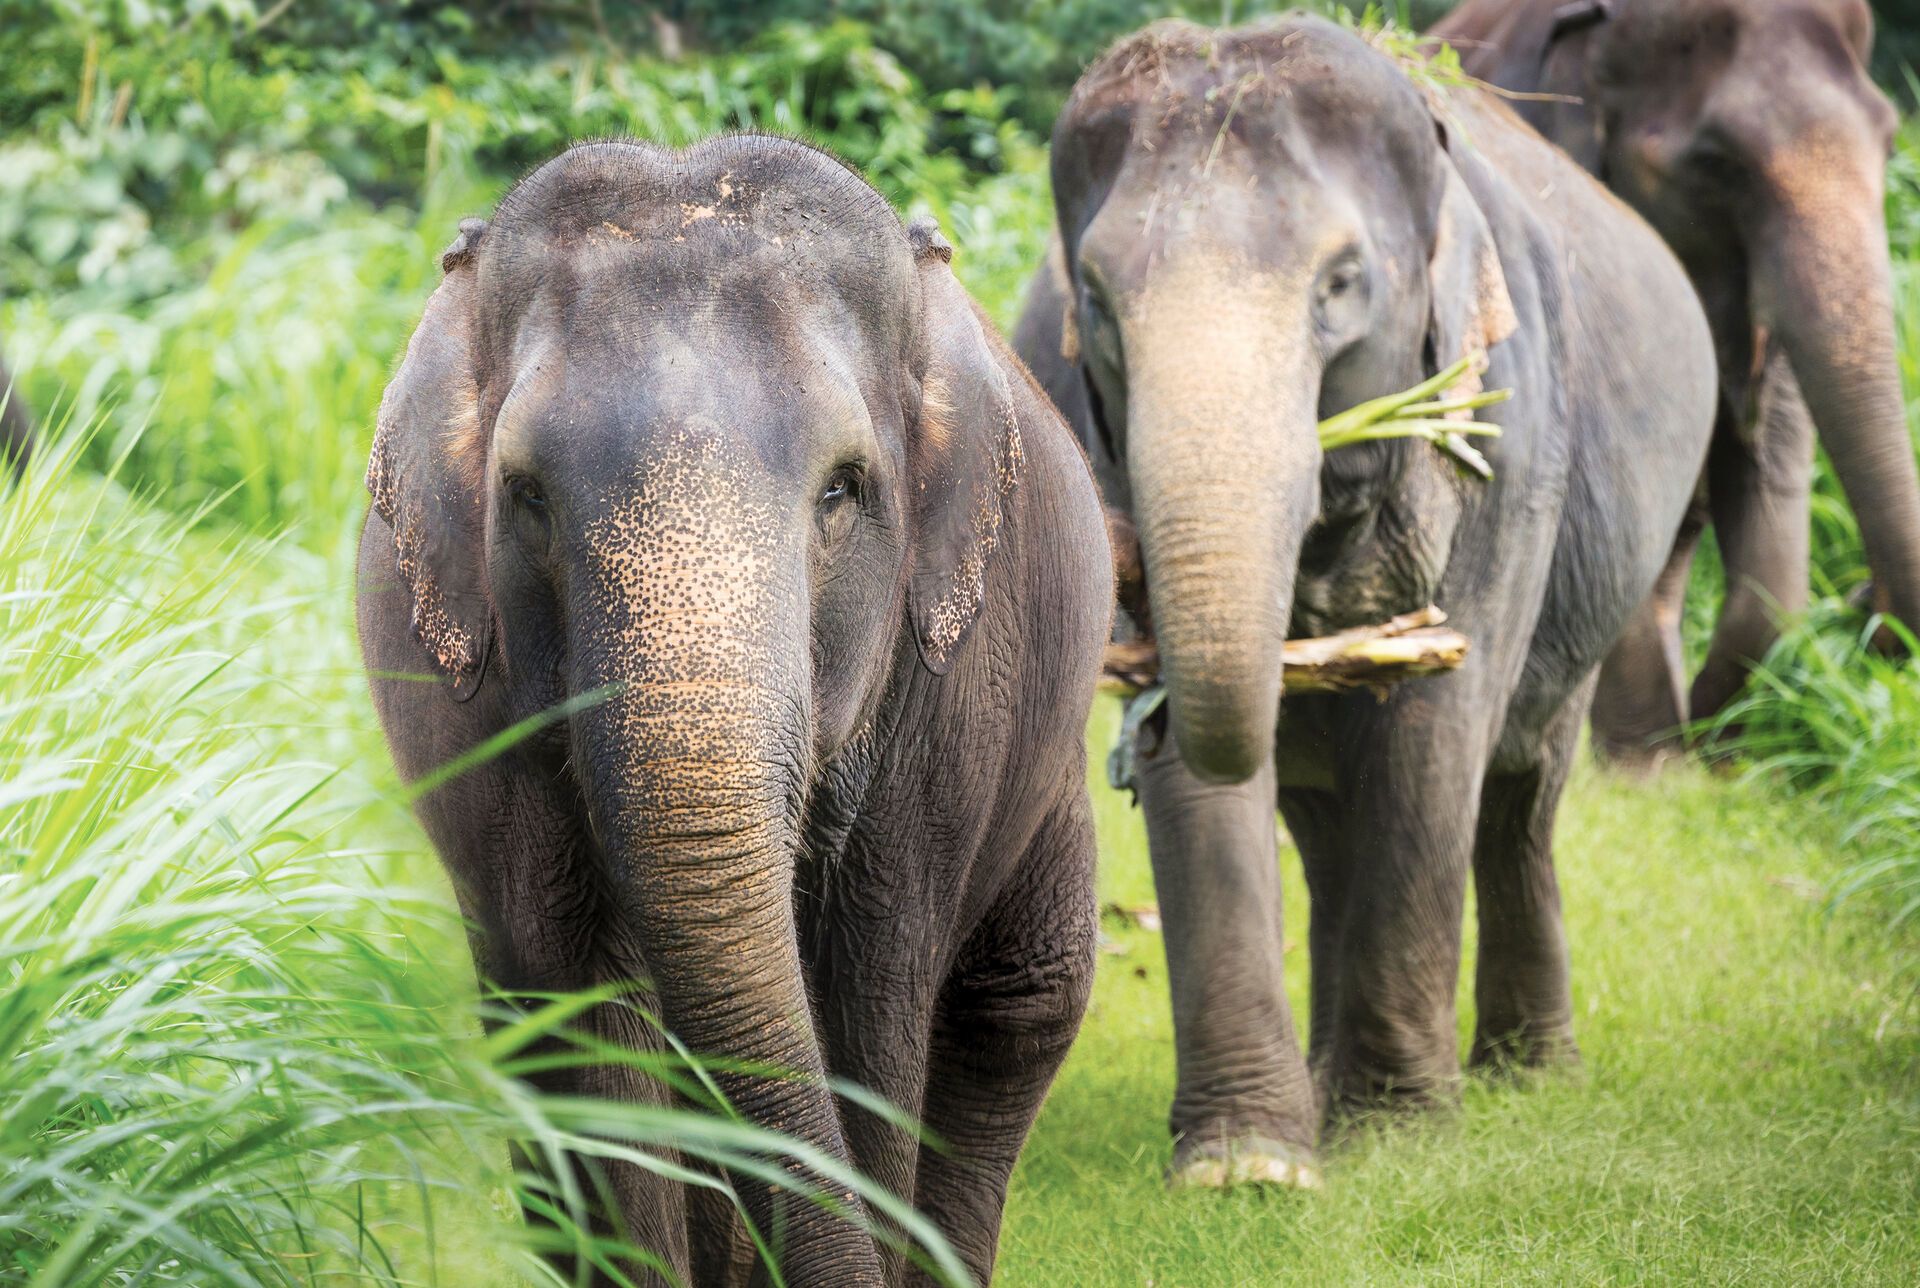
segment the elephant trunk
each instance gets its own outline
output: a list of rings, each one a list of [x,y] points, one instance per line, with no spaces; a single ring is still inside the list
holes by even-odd
[[[1244,314],[1262,324],[1223,328],[1216,317],[1204,340],[1180,328],[1182,309],[1148,301],[1127,333],[1128,403],[1126,455],[1172,728],[1188,767],[1205,781],[1244,782],[1272,755],[1282,687],[1282,658],[1302,542],[1317,510],[1320,454],[1316,430],[1317,372],[1304,360],[1288,364],[1283,355],[1303,353],[1303,343],[1274,342],[1269,301]],[[1203,298],[1230,315],[1240,312],[1211,291]]]
[[[1789,201],[1762,236],[1752,265],[1758,316],[1768,320],[1783,344],[1818,432],[1855,513],[1881,606],[1908,624],[1920,623],[1920,479],[1907,423],[1897,352],[1887,243],[1877,173],[1857,180],[1869,190],[1845,199]]]
[[[574,754],[616,905],[635,936],[667,1026],[694,1054],[767,1066],[782,1073],[720,1072],[717,1082],[743,1117],[845,1160],[847,1153],[809,1010],[791,895],[811,746],[804,554],[780,550],[767,515],[752,506],[704,505],[680,513],[656,506],[642,517],[614,515],[586,535],[585,588],[569,616],[574,691],[608,694],[573,720]],[[869,1235],[813,1204],[780,1202],[764,1182],[740,1185],[749,1218],[777,1244],[786,1283],[878,1283],[878,1260]]]

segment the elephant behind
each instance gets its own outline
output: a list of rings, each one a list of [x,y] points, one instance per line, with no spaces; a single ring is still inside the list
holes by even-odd
[[[1194,1183],[1317,1183],[1315,1149],[1324,1115],[1367,1105],[1448,1098],[1459,1075],[1453,1003],[1468,869],[1478,892],[1475,1064],[1534,1064],[1574,1058],[1568,960],[1552,859],[1553,824],[1598,664],[1644,600],[1672,545],[1706,449],[1712,416],[1711,339],[1683,272],[1653,231],[1491,97],[1476,90],[1417,90],[1397,64],[1353,33],[1313,17],[1227,30],[1160,23],[1114,47],[1081,78],[1054,130],[1052,155],[1061,251],[1035,284],[1016,344],[1080,430],[1108,498],[1136,527],[1167,694],[1164,743],[1141,762],[1140,791],[1165,926],[1177,1044],[1174,1176]],[[1282,695],[1282,641],[1384,619],[1435,602],[1474,643],[1462,670],[1401,685],[1389,695]],[[1485,449],[1494,478],[1468,477],[1426,442],[1400,440],[1321,452],[1316,421],[1481,354],[1485,384],[1518,393],[1484,415],[1506,430]],[[1302,1060],[1283,986],[1275,800],[1304,859],[1311,902],[1311,1058]]]
[[[1809,506],[1816,429],[1857,516],[1879,606],[1909,624],[1920,622],[1920,489],[1898,364],[1883,204],[1885,164],[1897,116],[1865,71],[1873,43],[1873,16],[1865,0],[1470,0],[1432,29],[1456,44],[1468,73],[1524,95],[1515,110],[1644,215],[1677,252],[1699,294],[1714,334],[1721,395],[1705,479],[1706,512],[1689,523],[1660,588],[1656,632],[1627,640],[1609,667],[1595,711],[1596,734],[1618,753],[1639,755],[1685,721],[1710,718],[1733,696],[1776,637],[1779,617],[1800,612],[1808,602]],[[1727,594],[1704,667],[1688,687],[1679,673],[1679,623],[1688,567],[1705,519],[1710,516],[1726,571]]]
[[[648,980],[638,999],[695,1053],[793,1071],[799,1078],[718,1075],[740,1113],[854,1165],[928,1213],[981,1281],[990,1277],[1008,1173],[1087,1003],[1096,933],[1083,729],[1111,611],[1110,563],[1097,493],[1078,445],[950,273],[951,250],[929,222],[904,228],[880,196],[831,157],[793,141],[747,134],[673,151],[630,142],[580,145],[541,168],[506,196],[491,221],[467,221],[381,407],[360,556],[359,633],[378,711],[403,777],[414,781],[510,727],[571,703],[533,735],[427,793],[417,807],[471,922],[481,975],[513,993],[545,993]],[[754,1260],[730,1209],[635,1167],[611,1168],[612,1221],[693,1284],[741,1283]],[[787,1284],[903,1283],[908,1268],[854,1224],[742,1181],[746,1213],[778,1246]],[[643,1100],[664,1094],[632,1072],[608,1068],[547,1074],[548,1091]],[[943,1147],[832,1097],[825,1075],[861,1084],[925,1123]],[[614,1044],[656,1041],[630,1008],[605,1004],[583,1017],[589,1035]]]

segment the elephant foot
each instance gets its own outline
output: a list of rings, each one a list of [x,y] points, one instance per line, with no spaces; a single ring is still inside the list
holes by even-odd
[[[1499,1076],[1516,1076],[1523,1073],[1579,1069],[1581,1062],[1578,1046],[1569,1028],[1558,1028],[1532,1035],[1518,1029],[1496,1039],[1476,1034],[1469,1059],[1469,1067],[1477,1074]]]
[[[1243,1186],[1268,1186],[1299,1190],[1316,1190],[1322,1187],[1323,1180],[1311,1150],[1262,1136],[1253,1135],[1224,1139],[1214,1139],[1176,1146],[1175,1158],[1166,1175],[1169,1187],[1175,1189],[1228,1189]]]
[[[1667,766],[1685,759],[1686,747],[1678,736],[1650,741],[1606,738],[1596,732],[1593,747],[1597,758],[1604,768],[1625,777],[1640,779],[1652,778]]]

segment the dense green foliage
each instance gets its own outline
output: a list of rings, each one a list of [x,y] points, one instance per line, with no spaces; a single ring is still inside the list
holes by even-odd
[[[443,47],[406,61],[375,50],[301,72],[294,51],[220,50],[192,29],[177,37],[28,39],[31,65],[64,73],[64,95],[24,96],[0,141],[0,278],[11,300],[0,320],[5,352],[36,406],[68,398],[81,419],[107,418],[95,460],[129,447],[133,474],[187,507],[232,488],[220,516],[260,525],[293,522],[306,540],[329,540],[357,506],[368,411],[437,271],[436,257],[461,215],[487,209],[515,176],[576,138],[629,134],[680,143],[723,129],[752,127],[806,135],[857,164],[902,208],[934,213],[965,252],[959,270],[985,299],[1011,300],[1031,266],[1032,233],[1049,219],[1039,145],[1004,116],[998,91],[959,89],[930,97],[856,25],[776,29],[739,55],[675,64],[581,53],[474,63]]]
[[[373,409],[460,216],[485,210],[522,170],[576,137],[630,133],[676,142],[739,126],[798,132],[856,162],[902,210],[935,212],[959,250],[955,267],[998,319],[1010,324],[1050,226],[1042,135],[1081,60],[1118,32],[1171,7],[1130,0],[836,5],[844,21],[808,26],[801,2],[663,5],[695,52],[664,60],[643,10],[617,5],[260,4],[250,0],[0,1],[0,348],[39,410],[95,430],[0,499],[0,1078],[0,1283],[494,1282],[529,1263],[491,1236],[510,1204],[504,1141],[549,1145],[603,1129],[641,1150],[672,1141],[712,1157],[770,1150],[717,1115],[663,1121],[529,1099],[506,1077],[535,1022],[488,1043],[444,883],[408,818],[365,702],[352,643],[350,561]],[[1842,1278],[1913,1258],[1911,1182],[1880,1165],[1916,1144],[1911,985],[1889,982],[1913,957],[1911,927],[1871,944],[1852,932],[1920,909],[1920,674],[1861,645],[1872,624],[1847,601],[1865,577],[1857,530],[1825,469],[1814,516],[1819,602],[1717,735],[1745,783],[1635,788],[1583,779],[1564,838],[1594,1086],[1523,1098],[1493,1087],[1471,1093],[1472,1130],[1366,1141],[1334,1168],[1338,1197],[1306,1214],[1252,1199],[1163,1205],[1156,1186],[1169,1059],[1159,950],[1141,931],[1114,930],[1136,955],[1106,960],[1094,1020],[1024,1168],[1008,1234],[1008,1282],[1262,1282],[1304,1265],[1326,1280],[1479,1276],[1494,1271],[1478,1223],[1540,1280],[1628,1278],[1637,1252],[1668,1273],[1713,1279]],[[1909,389],[1920,389],[1920,132],[1910,126],[1894,159],[1889,200]],[[1106,897],[1148,897],[1136,820],[1102,795]],[[1689,620],[1707,622],[1718,573],[1706,558]],[[1819,1146],[1794,1175],[1768,1132]],[[1787,790],[1816,807],[1790,822],[1760,797]],[[1807,915],[1845,893],[1845,937]],[[1782,980],[1794,987],[1777,1005],[1734,1008]],[[1139,1246],[1084,1235],[1126,1221]],[[1687,856],[1649,878],[1650,856]]]

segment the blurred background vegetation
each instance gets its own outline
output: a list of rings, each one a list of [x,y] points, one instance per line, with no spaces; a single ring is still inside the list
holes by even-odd
[[[1166,13],[1237,21],[1285,4],[1125,0],[662,0],[486,0],[464,5],[346,0],[0,0],[0,353],[65,447],[23,492],[0,493],[0,1056],[16,1076],[0,1080],[0,1283],[210,1282],[254,1283],[313,1282],[317,1266],[378,1278],[396,1225],[497,1218],[507,1201],[500,1142],[553,1142],[579,1125],[511,1088],[515,1043],[479,1044],[455,924],[366,714],[350,627],[350,572],[373,409],[461,216],[485,210],[518,174],[577,138],[631,133],[676,144],[735,127],[800,133],[851,160],[905,213],[933,212],[959,250],[955,268],[1003,325],[1010,325],[1052,224],[1044,147],[1053,114],[1084,62],[1114,37]],[[1814,514],[1818,601],[1724,724],[1716,753],[1731,772],[1806,805],[1843,860],[1817,887],[1824,907],[1844,895],[1887,933],[1911,994],[1920,893],[1920,681],[1913,664],[1865,650],[1858,531],[1824,468]],[[1920,386],[1920,133],[1909,123],[1892,163],[1889,205],[1909,391]],[[1887,0],[1879,75],[1905,100],[1907,52],[1920,52],[1920,1]],[[428,1231],[447,1283],[496,1282],[492,1260]],[[1695,647],[1718,587],[1711,558],[1699,567],[1691,610]],[[1419,26],[1448,5],[1391,0],[1386,16]],[[475,1153],[495,1161],[476,1188]]]

